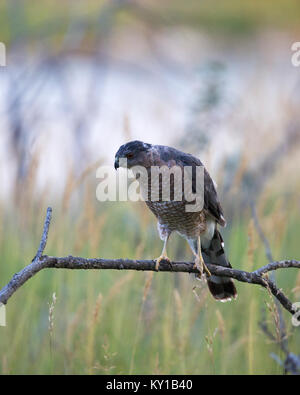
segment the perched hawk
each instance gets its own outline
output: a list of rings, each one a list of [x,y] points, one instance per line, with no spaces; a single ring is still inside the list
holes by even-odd
[[[133,141],[121,146],[115,155],[115,168],[122,166],[120,159],[126,159],[127,168],[132,169],[139,165],[145,168],[148,175],[147,183],[143,185],[138,177],[142,189],[148,186],[146,204],[158,219],[158,229],[160,237],[164,243],[161,256],[156,259],[156,269],[159,270],[159,263],[163,260],[169,260],[166,251],[167,242],[172,232],[176,231],[187,240],[195,257],[195,265],[199,270],[201,276],[204,269],[209,289],[215,299],[225,301],[236,298],[237,294],[233,280],[229,278],[211,275],[206,266],[205,262],[226,267],[232,267],[226,257],[222,237],[218,230],[218,225],[225,227],[226,223],[214,184],[206,169],[204,168],[204,178],[203,195],[204,200],[201,211],[189,212],[185,209],[187,203],[182,190],[182,200],[174,199],[176,185],[172,177],[170,184],[170,199],[166,202],[162,197],[162,182],[160,177],[155,200],[150,192],[151,188],[151,168],[155,166],[161,168],[166,165],[169,169],[175,166],[182,168],[189,167],[193,170],[191,174],[193,193],[195,189],[195,173],[198,167],[204,166],[199,159],[191,155],[167,146],[153,145],[137,141]],[[182,170],[182,178],[186,175]]]

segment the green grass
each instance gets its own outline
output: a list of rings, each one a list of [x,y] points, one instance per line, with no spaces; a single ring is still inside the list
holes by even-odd
[[[271,6],[270,1],[264,0],[246,0],[242,2],[237,0],[229,0],[222,2],[215,0],[207,0],[203,1],[191,0],[187,3],[180,0],[176,0],[161,2],[149,2],[145,5],[136,7],[132,6],[112,7],[108,13],[110,1],[89,0],[77,1],[75,6],[67,2],[45,0],[41,2],[29,0],[23,3],[15,3],[8,1],[0,1],[0,40],[8,45],[16,39],[26,41],[30,43],[46,39],[47,44],[51,47],[50,42],[55,46],[60,43],[62,38],[67,32],[69,22],[75,17],[87,23],[87,32],[88,40],[84,42],[84,47],[88,46],[88,42],[93,38],[95,30],[103,28],[106,23],[115,27],[127,27],[133,24],[143,23],[154,28],[164,28],[170,26],[187,26],[230,37],[243,37],[266,29],[277,30],[293,30],[298,29],[299,2],[295,0],[278,0]],[[99,23],[99,15],[107,17]]]
[[[7,307],[7,327],[0,327],[0,372],[14,374],[129,374],[279,374],[283,371],[269,356],[270,352],[280,353],[276,344],[272,344],[260,330],[258,324],[263,306],[271,301],[267,291],[252,285],[237,283],[239,296],[236,301],[224,304],[215,302],[208,293],[206,287],[194,279],[193,275],[165,273],[154,273],[152,279],[150,273],[109,271],[84,271],[48,269],[39,273],[25,284],[9,301]],[[56,255],[77,255],[89,257],[100,256],[106,258],[129,257],[153,258],[160,254],[161,243],[156,233],[155,219],[138,205],[127,203],[96,204],[84,206],[77,216],[68,212],[62,213],[59,207],[54,208],[54,216],[45,253]],[[1,263],[0,268],[0,287],[4,286],[14,273],[30,262],[37,249],[45,210],[37,207],[32,207],[17,215],[6,214],[2,216],[0,234]],[[250,271],[266,263],[263,248],[247,219],[235,219],[230,229],[224,232],[232,266]],[[279,258],[297,258],[298,249],[297,230],[300,224],[296,209],[289,208],[289,217],[284,228],[269,235],[275,256]],[[297,270],[291,269],[277,272],[278,283],[295,302],[295,296],[291,291],[297,280]],[[184,241],[175,235],[170,241],[169,254],[172,258],[192,258]],[[49,318],[49,307],[54,291],[57,299],[54,309],[54,328],[50,347]],[[295,330],[289,339],[290,350],[296,353],[300,352],[300,331]],[[283,312],[290,331],[291,327],[289,313]],[[267,312],[271,328],[275,332],[271,315]],[[270,212],[266,221],[276,214]]]

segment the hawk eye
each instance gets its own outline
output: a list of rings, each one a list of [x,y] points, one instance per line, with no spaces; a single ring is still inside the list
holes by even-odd
[[[127,158],[130,159],[131,159],[135,156],[131,153],[129,153],[128,155],[127,153]]]

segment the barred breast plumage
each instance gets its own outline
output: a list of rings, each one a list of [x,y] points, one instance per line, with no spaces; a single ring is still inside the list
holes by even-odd
[[[159,201],[146,201],[146,204],[155,215],[158,219],[159,223],[163,225],[168,228],[171,232],[175,231],[179,233],[183,236],[187,238],[194,238],[200,236],[206,229],[206,216],[203,211],[199,212],[186,212],[185,208],[186,206],[186,202],[171,201],[167,202]]]

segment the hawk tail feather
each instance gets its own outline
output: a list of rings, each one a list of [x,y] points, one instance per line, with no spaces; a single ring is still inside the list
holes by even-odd
[[[217,300],[224,302],[237,298],[237,292],[233,281],[231,278],[212,275],[207,278],[208,287],[213,297]],[[204,259],[207,263],[231,268],[232,267],[229,261],[227,260],[224,249],[224,243],[222,237],[220,233],[216,228],[209,248],[202,251]]]

